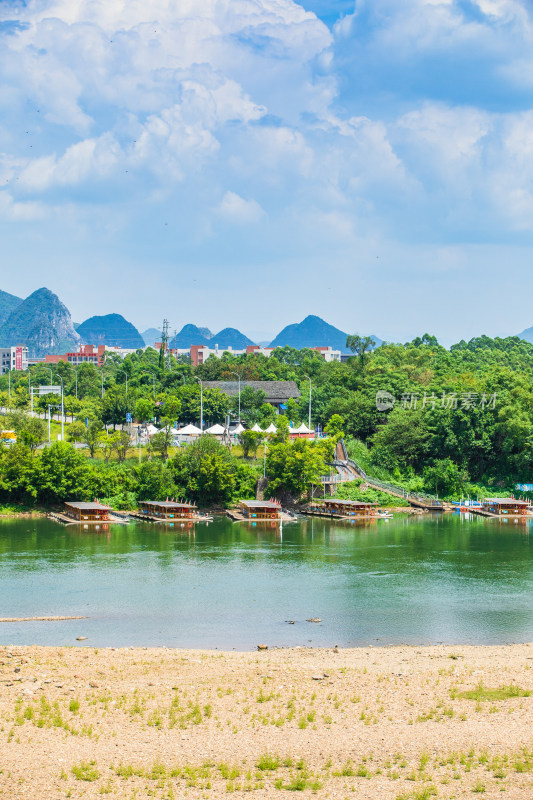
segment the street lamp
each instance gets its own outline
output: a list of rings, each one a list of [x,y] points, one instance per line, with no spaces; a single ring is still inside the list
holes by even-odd
[[[203,383],[201,379],[196,376],[195,375],[195,380],[197,380],[200,384],[201,391],[200,404],[200,426],[202,433],[203,431]]]
[[[64,441],[64,393],[63,378],[58,375],[59,379],[61,382],[61,441]]]
[[[75,396],[77,400],[78,398],[78,388],[77,371],[77,367],[74,368],[75,374]]]
[[[126,396],[127,398],[128,388],[128,376],[126,371],[124,370],[118,370],[117,373],[121,373],[125,374],[125,384]]]
[[[103,371],[101,371],[101,396],[103,400],[104,394],[104,378]]]
[[[11,366],[8,371],[8,392],[10,398],[11,396],[11,391],[10,378]]]
[[[311,419],[312,397],[312,388],[311,379],[307,374],[303,376],[309,380],[309,401],[308,422],[308,426],[311,431]]]
[[[230,372],[231,375],[235,375],[238,379],[238,418],[239,424],[241,421],[241,381],[240,376],[238,373],[234,372]]]
[[[267,439],[265,439],[264,442],[264,471],[263,476],[265,479],[266,475],[266,464],[267,444]]]
[[[155,401],[155,377],[154,373],[149,372],[148,374],[152,376],[153,380],[153,395]]]
[[[48,440],[49,446],[51,443],[51,406],[52,405],[48,404]]]

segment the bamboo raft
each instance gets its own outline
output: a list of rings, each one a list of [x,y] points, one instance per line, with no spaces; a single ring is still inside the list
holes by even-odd
[[[196,513],[186,517],[174,517],[162,518],[143,513],[135,512],[130,512],[129,517],[134,520],[138,521],[147,522],[153,524],[170,524],[175,526],[184,525],[194,522],[204,522],[206,523],[213,522],[214,518],[207,514]]]
[[[101,526],[105,526],[109,524],[127,524],[130,519],[120,516],[116,516],[113,514],[109,514],[107,518],[102,520],[75,520],[65,514],[58,512],[51,512],[46,516],[50,519],[61,524],[66,525]]]

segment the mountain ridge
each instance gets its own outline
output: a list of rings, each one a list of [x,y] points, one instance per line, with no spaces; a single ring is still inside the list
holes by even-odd
[[[329,346],[344,353],[350,352],[346,345],[346,341],[348,334],[344,332],[315,315],[309,315],[301,322],[288,325],[272,340],[269,347],[280,347],[289,346],[297,349]],[[373,335],[375,346],[379,346],[383,341]]]
[[[7,320],[10,315],[23,301],[23,299],[4,291],[0,290],[0,326]]]
[[[74,329],[70,313],[67,308],[52,291],[44,287],[35,291],[19,304],[0,327],[0,346],[6,347],[15,346],[22,343],[28,346],[30,357],[37,357],[50,353],[60,353],[79,345],[80,338]]]
[[[145,344],[144,340],[135,326],[121,315],[112,313],[107,315],[95,316],[89,318],[79,325],[77,332],[83,343],[97,345],[101,344],[130,349],[144,348]]]

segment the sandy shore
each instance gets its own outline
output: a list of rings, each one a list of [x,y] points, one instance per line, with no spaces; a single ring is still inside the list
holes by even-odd
[[[334,650],[295,649],[248,653],[227,653],[157,649],[117,649],[21,647],[0,648],[0,798],[125,798],[196,799],[227,796],[265,798],[291,796],[396,800],[473,797],[533,798],[533,645],[492,647],[401,647]],[[494,696],[486,690],[514,686]],[[474,698],[462,694],[476,689]]]

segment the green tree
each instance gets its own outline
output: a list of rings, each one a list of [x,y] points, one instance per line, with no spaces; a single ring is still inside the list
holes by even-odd
[[[154,405],[152,399],[145,397],[141,397],[136,401],[135,408],[135,416],[138,421],[144,423],[152,420],[154,416]]]
[[[239,435],[239,442],[242,448],[244,458],[249,458],[251,453],[253,458],[256,458],[258,448],[262,441],[263,441],[264,435],[258,431],[246,430]]]
[[[324,428],[324,432],[326,433],[329,438],[333,439],[336,443],[344,437],[344,428],[345,426],[343,418],[338,414],[333,414]]]
[[[165,419],[164,424],[160,431],[151,437],[151,446],[155,452],[159,454],[163,460],[167,460],[169,448],[173,442],[173,437],[171,433],[171,424],[169,420]]]
[[[129,447],[130,447],[130,437],[128,432],[124,430],[117,431],[110,437],[112,449],[116,452],[118,462],[122,463],[126,460]]]
[[[75,421],[68,426],[66,433],[66,437],[68,442],[79,442],[84,441],[86,429],[84,423],[80,421]]]
[[[442,496],[452,496],[462,494],[469,479],[468,473],[460,469],[450,458],[444,459],[436,459],[430,466],[426,466],[423,471],[423,475],[426,486],[429,491]]]
[[[375,344],[374,339],[370,336],[362,337],[358,335],[348,335],[346,342],[346,346],[357,356],[358,356],[361,369],[361,372],[364,372],[366,361],[366,354],[374,348]]]
[[[269,479],[268,488],[274,495],[282,497],[286,495],[298,499],[312,487],[327,471],[326,459],[327,455],[326,443],[301,439],[297,439],[293,441],[272,443],[269,447],[266,466],[267,474]]]
[[[103,427],[101,421],[93,418],[88,424],[84,431],[83,440],[88,446],[91,458],[95,457],[96,450],[101,446],[102,442]]]
[[[43,450],[36,479],[38,497],[42,502],[50,504],[61,502],[69,499],[74,500],[86,499],[89,486],[90,468],[85,457],[66,442],[57,442]]]

